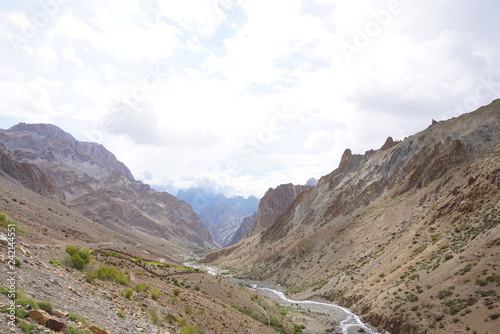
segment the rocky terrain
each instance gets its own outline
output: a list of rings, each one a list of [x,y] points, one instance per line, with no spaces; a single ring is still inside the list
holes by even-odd
[[[248,220],[252,214],[256,212],[259,202],[257,198],[253,196],[246,198],[239,196],[235,196],[228,198],[222,194],[214,194],[199,188],[193,188],[191,189],[178,191],[177,198],[185,201],[190,204],[206,227],[211,233],[215,242],[224,247],[234,244],[241,238],[235,237],[235,235],[245,217]]]
[[[264,297],[256,290],[231,284],[221,277],[211,275],[199,270],[189,268],[179,262],[194,257],[192,253],[182,254],[166,245],[138,244],[137,238],[130,238],[103,225],[92,221],[71,209],[53,200],[37,194],[12,177],[5,175],[0,177],[0,310],[6,313],[0,317],[0,333],[22,333],[27,330],[32,333],[43,333],[51,331],[46,326],[58,333],[61,325],[66,333],[163,333],[275,333],[274,327],[286,333],[294,333],[293,318],[285,314],[283,309]],[[80,249],[90,249],[93,259],[80,270],[73,268],[66,249],[70,246]],[[8,322],[10,299],[8,291],[12,275],[16,280],[17,325],[12,327]],[[16,266],[10,268],[8,252],[11,248],[7,228],[3,223],[8,219],[17,223],[15,249]],[[98,274],[103,267],[122,273],[118,281],[113,274],[108,276]],[[46,324],[35,324],[30,319]],[[47,312],[33,311],[41,308]]]
[[[124,235],[146,243],[186,247],[209,248],[217,248],[210,234],[188,204],[165,192],[156,192],[147,185],[135,180],[126,166],[101,145],[95,143],[79,142],[67,133],[55,126],[46,124],[27,124],[21,123],[7,130],[0,130],[0,138],[3,172],[21,181],[24,185],[40,194],[50,197],[90,219]]]
[[[451,120],[432,123],[428,128],[400,142],[389,138],[379,150],[371,150],[362,155],[346,150],[337,169],[320,179],[316,186],[301,192],[279,216],[267,220],[260,233],[253,233],[233,246],[208,255],[205,260],[238,273],[243,278],[267,280],[287,287],[287,293],[297,299],[329,300],[351,308],[369,323],[394,333],[495,333],[499,325],[500,307],[500,99],[489,105]],[[259,207],[267,205],[263,197]]]

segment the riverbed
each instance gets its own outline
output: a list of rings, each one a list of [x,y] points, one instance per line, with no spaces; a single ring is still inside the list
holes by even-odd
[[[303,332],[311,334],[331,332],[329,333],[355,334],[360,333],[376,334],[380,333],[361,321],[359,317],[348,309],[333,303],[305,300],[294,300],[287,297],[284,293],[283,287],[259,281],[243,280],[231,277],[226,279],[235,284],[241,284],[257,290],[263,295],[272,300],[278,302],[284,306],[293,308],[297,311],[294,313],[296,318],[307,323],[307,331]],[[223,271],[215,267],[208,266],[190,263],[185,263],[187,265],[204,270],[213,275],[221,275]]]

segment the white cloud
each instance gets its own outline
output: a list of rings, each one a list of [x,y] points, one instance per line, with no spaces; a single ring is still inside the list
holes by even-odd
[[[308,150],[318,151],[319,152],[323,152],[331,149],[335,139],[335,136],[330,132],[323,130],[319,130],[317,131],[311,132],[304,143],[304,147]]]
[[[218,25],[222,23],[226,18],[225,14],[219,6],[224,5],[223,1],[215,0],[191,0],[175,1],[171,0],[165,1],[159,0],[158,5],[162,11],[162,15],[172,19],[179,23],[183,29],[190,31],[194,31],[204,36],[210,35],[214,32]]]
[[[492,0],[469,1],[461,0],[401,2],[401,11],[390,19],[348,63],[340,47],[343,42],[352,42],[358,32],[378,22],[373,13],[387,10],[390,1],[280,0],[202,0],[142,2],[135,0],[68,2],[37,34],[18,49],[12,47],[10,38],[30,25],[33,13],[42,9],[39,5],[0,7],[0,46],[3,50],[0,65],[0,89],[4,94],[0,104],[0,117],[33,122],[55,122],[66,125],[83,140],[94,139],[104,144],[129,166],[136,177],[175,188],[199,184],[209,179],[218,183],[225,193],[262,194],[268,187],[287,182],[303,183],[312,176],[318,178],[334,169],[344,149],[348,147],[356,153],[381,146],[388,135],[401,139],[427,126],[432,118],[439,119],[460,113],[471,94],[484,80],[500,81],[500,47],[496,41],[498,4]],[[282,128],[271,130],[277,111],[287,108],[299,110]],[[118,116],[112,106],[136,94],[130,103],[132,113]],[[498,96],[488,90],[489,95],[478,102],[485,104]],[[221,179],[220,170],[229,170],[229,180]],[[264,143],[265,135],[273,137]]]

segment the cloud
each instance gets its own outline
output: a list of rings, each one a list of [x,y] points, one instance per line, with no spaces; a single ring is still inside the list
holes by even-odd
[[[321,152],[329,150],[332,146],[335,139],[335,136],[330,132],[321,130],[311,132],[304,143],[304,147],[308,150],[318,151]]]
[[[12,36],[21,36],[33,21],[33,14],[44,10],[37,2],[0,4],[0,90],[4,93],[0,105],[1,123],[8,124],[4,119],[61,124],[80,139],[99,141],[126,163],[138,178],[170,189],[200,184],[210,185],[230,194],[261,194],[270,186],[290,182],[303,183],[312,176],[317,178],[334,170],[344,149],[348,147],[356,153],[381,146],[388,135],[401,139],[426,127],[432,119],[442,119],[469,111],[498,97],[500,77],[500,47],[496,36],[500,26],[496,16],[499,6],[494,0],[400,1],[401,9],[387,24],[379,23],[374,14],[388,9],[388,1],[291,0],[287,1],[239,0],[190,0],[184,1],[90,0],[85,2],[75,1],[60,6],[47,22],[18,47],[12,44]],[[348,63],[341,49],[342,43],[354,40],[358,32],[378,22],[381,27]],[[277,111],[288,109],[298,110],[285,126],[273,129]]]
[[[158,5],[162,11],[162,14],[180,24],[183,29],[205,36],[211,35],[216,29],[226,18],[224,12],[219,6],[229,5],[229,3],[225,1],[213,0],[185,0],[181,2],[173,1],[158,1]]]

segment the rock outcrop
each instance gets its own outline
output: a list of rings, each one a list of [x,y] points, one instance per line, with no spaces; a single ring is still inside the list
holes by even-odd
[[[249,229],[246,236],[251,236],[259,233],[271,225],[293,202],[297,197],[300,194],[311,187],[303,185],[294,185],[290,183],[281,185],[275,188],[269,188],[261,199],[254,222]]]

